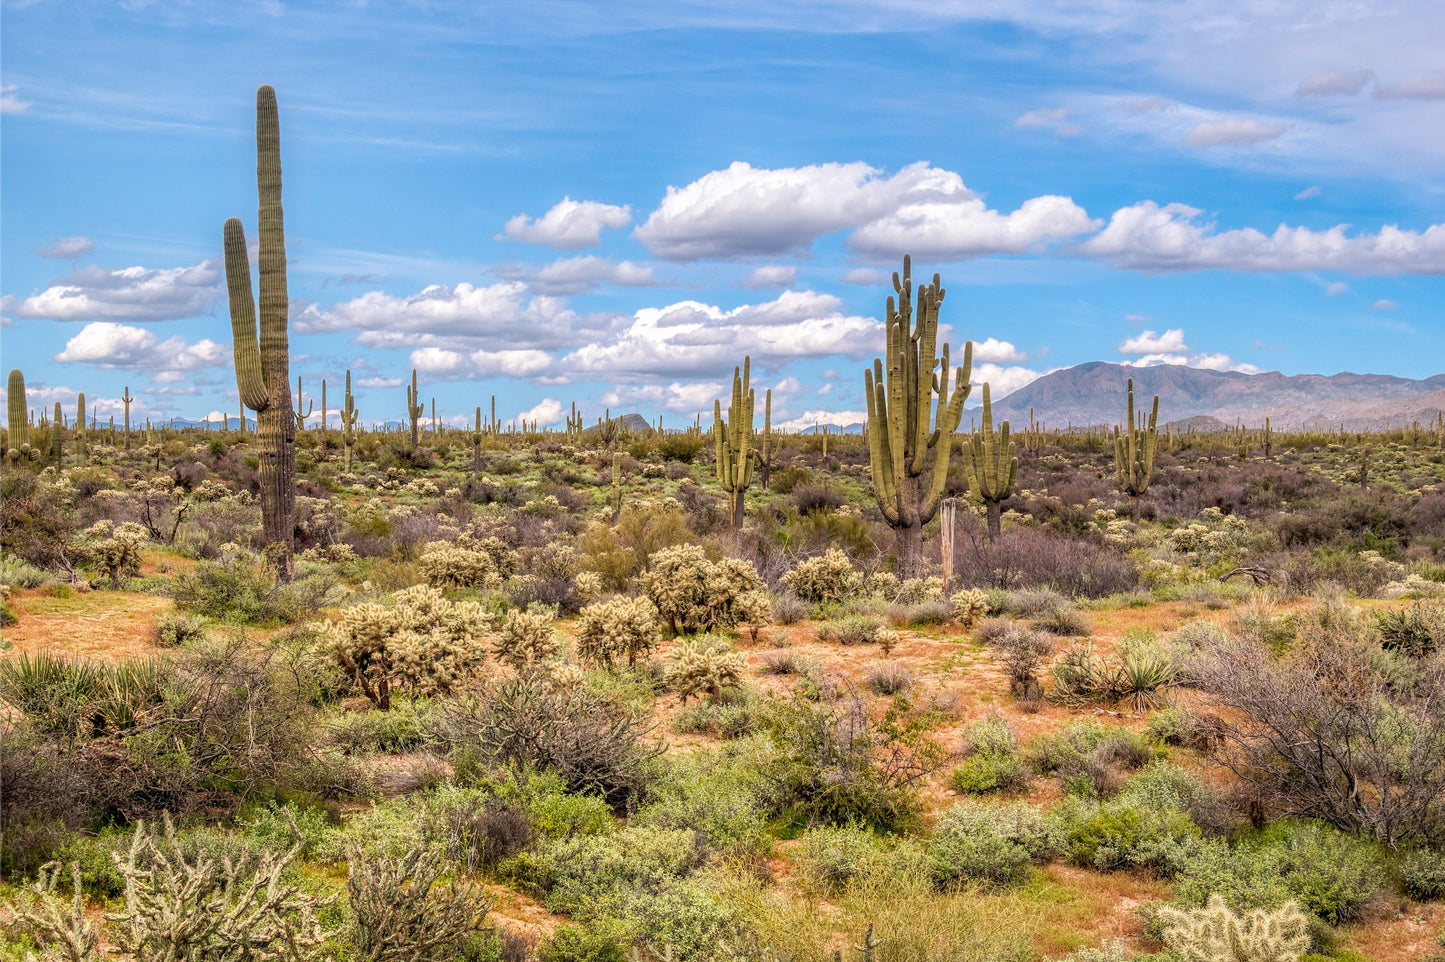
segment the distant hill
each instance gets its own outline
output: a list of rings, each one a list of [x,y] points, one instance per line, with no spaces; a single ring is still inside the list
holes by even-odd
[[[1154,394],[1160,395],[1160,421],[1182,427],[1193,419],[1213,418],[1229,428],[1240,422],[1260,427],[1268,416],[1273,427],[1283,430],[1337,428],[1343,423],[1347,430],[1368,430],[1433,421],[1445,407],[1445,373],[1419,380],[1385,375],[1343,373],[1330,376],[1312,374],[1288,376],[1275,372],[1248,374],[1165,365],[1137,368],[1104,362],[1091,362],[1049,373],[993,404],[995,421],[1007,419],[1016,427],[1028,424],[1030,411],[1050,428],[1113,424],[1123,420],[1128,378],[1134,378],[1136,406],[1147,408]],[[1210,429],[1210,421],[1193,421],[1195,431]]]

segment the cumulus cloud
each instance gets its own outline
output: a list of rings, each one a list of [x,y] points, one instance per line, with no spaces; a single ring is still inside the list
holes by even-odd
[[[1152,330],[1144,330],[1139,334],[1124,341],[1117,348],[1120,353],[1131,354],[1171,353],[1189,350],[1184,343],[1184,333],[1182,329],[1168,329],[1161,335]]]
[[[1150,200],[1115,211],[1107,227],[1078,248],[1082,253],[1107,259],[1119,266],[1156,271],[1218,269],[1253,271],[1343,270],[1364,273],[1399,274],[1445,274],[1445,224],[1433,225],[1422,232],[1407,231],[1390,224],[1374,234],[1347,235],[1345,224],[1322,231],[1281,225],[1271,236],[1250,228],[1216,232],[1212,224],[1199,222],[1200,210],[1178,203],[1161,206]]]
[[[192,317],[207,312],[222,293],[222,272],[219,260],[207,260],[193,266],[165,269],[150,269],[139,266],[117,270],[88,266],[54,282],[41,293],[22,299],[9,295],[0,300],[0,308],[13,312],[15,317],[70,321],[115,320],[140,321],[158,321]]]
[[[688,415],[702,414],[705,424],[712,415],[715,400],[726,400],[731,385],[720,381],[684,382],[674,381],[668,384],[641,384],[619,385],[600,396],[600,402],[614,409],[636,409],[643,408]]]
[[[692,300],[637,311],[625,327],[606,339],[589,343],[565,356],[558,366],[569,377],[580,380],[593,375],[607,375],[623,380],[640,380],[649,376],[681,376],[712,372],[736,364],[740,345],[745,345],[756,366],[776,366],[793,359],[844,354],[860,358],[881,343],[882,324],[872,319],[841,314],[839,298],[827,294],[787,291],[772,301],[745,305],[729,310]]]
[[[52,244],[35,252],[40,256],[47,258],[66,260],[74,260],[93,252],[94,244],[90,238],[83,236],[72,236],[59,239]]]
[[[1354,71],[1320,74],[1300,83],[1295,92],[1295,96],[1351,96],[1359,94],[1366,84],[1375,78],[1374,70],[1363,69]]]
[[[1405,99],[1436,100],[1445,99],[1445,71],[1423,71],[1407,80],[1383,86],[1377,86],[1374,92],[1375,97],[1381,99]]]
[[[1332,297],[1336,296],[1349,290],[1348,284],[1341,282],[1332,282],[1325,289],[1326,295]]]
[[[920,255],[969,257],[989,253],[1016,253],[1048,241],[1074,236],[1092,228],[1085,212],[1065,197],[1032,198],[1010,215],[988,209],[980,197],[965,187],[959,175],[918,161],[890,176],[862,162],[773,169],[755,168],[741,160],[681,188],[669,187],[662,203],[634,233],[655,255],[676,260],[771,255],[806,251],[816,237],[853,227],[850,245],[860,252],[893,256],[905,248]]]
[[[1044,373],[1024,367],[1014,365],[1008,366],[990,363],[975,364],[970,379],[974,385],[989,384],[991,399],[999,400],[1037,380]],[[982,404],[982,390],[976,388],[970,398],[970,404]]]
[[[1015,119],[1014,126],[1022,128],[1038,128],[1049,127],[1063,122],[1067,115],[1067,108],[1040,108],[1028,112]]]
[[[543,351],[530,349],[512,350],[479,350],[467,352],[435,347],[427,347],[413,351],[410,356],[411,366],[435,378],[452,379],[467,377],[494,377],[498,376],[535,377],[545,375],[555,363],[551,355]]]
[[[1321,188],[1317,185],[1311,185],[1294,194],[1294,200],[1302,200],[1311,199],[1317,197],[1321,194]]]
[[[400,387],[404,382],[402,378],[398,377],[388,377],[376,376],[374,377],[359,378],[357,382],[358,386],[369,389],[391,388]]]
[[[1203,353],[1191,355],[1176,353],[1155,353],[1120,362],[1125,367],[1146,367],[1164,365],[1184,366],[1215,371],[1233,371],[1249,374],[1259,373],[1261,369],[1252,364],[1233,360],[1229,355],[1221,353]]]
[[[539,267],[520,265],[504,265],[497,270],[505,278],[526,281],[532,291],[546,295],[577,295],[589,293],[599,287],[607,285],[634,287],[648,287],[656,284],[651,266],[638,264],[628,260],[616,261],[594,255],[587,255],[571,258],[564,258]]]
[[[766,288],[789,287],[796,283],[797,275],[797,267],[793,265],[762,265],[751,270],[741,286],[749,288]]]
[[[53,358],[60,363],[88,363],[106,369],[129,369],[154,372],[158,382],[164,383],[168,376],[172,381],[205,367],[232,364],[230,347],[205,339],[192,343],[175,336],[162,341],[152,332],[143,328],[102,321],[88,324],[67,342],[65,349]]]
[[[7,114],[24,112],[32,104],[19,99],[17,85],[5,85],[0,87],[0,114]]]
[[[1011,342],[999,340],[993,337],[989,337],[983,341],[974,343],[973,358],[976,363],[986,363],[990,362],[1002,364],[1015,363],[1026,360],[1027,355],[1018,349]]]
[[[1389,299],[1381,299],[1376,301],[1371,305],[1371,309],[1377,311],[1385,311],[1392,310],[1396,307],[1396,303]]]
[[[867,415],[865,410],[840,410],[836,411],[820,410],[807,410],[797,416],[773,425],[777,429],[788,433],[810,431],[816,426],[843,427],[865,423]]]
[[[519,422],[536,422],[544,426],[550,426],[563,421],[563,407],[559,400],[551,398],[545,398],[530,409],[517,413],[515,420]]]
[[[847,271],[842,279],[843,283],[858,286],[878,286],[883,284],[887,281],[888,277],[884,271],[873,268],[855,268]]]
[[[1266,142],[1277,138],[1283,134],[1286,128],[1285,124],[1273,124],[1253,118],[1224,117],[1198,123],[1182,140],[1186,145],[1196,147],[1212,147],[1231,144],[1244,144]]]
[[[352,331],[352,342],[376,348],[410,348],[435,347],[467,352],[481,347],[554,349],[573,343],[578,331],[592,330],[560,297],[531,294],[527,284],[516,280],[481,287],[462,282],[454,286],[432,285],[409,297],[398,297],[377,290],[324,310],[312,304],[293,317],[293,329],[302,334]]]
[[[572,250],[598,246],[602,228],[620,229],[631,223],[631,208],[627,206],[616,206],[594,201],[575,201],[566,196],[541,217],[533,220],[523,213],[508,220],[502,234],[497,235],[497,239],[507,238]]]

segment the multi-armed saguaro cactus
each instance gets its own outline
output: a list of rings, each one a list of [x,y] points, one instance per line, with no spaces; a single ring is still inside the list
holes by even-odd
[[[1152,410],[1146,421],[1141,411],[1136,416],[1132,378],[1128,379],[1126,423],[1123,427],[1115,425],[1114,436],[1118,482],[1123,492],[1130,497],[1132,519],[1139,520],[1139,497],[1147,491],[1151,481],[1157,444],[1157,421],[1159,398],[1157,394],[1153,398]]]
[[[37,462],[42,453],[30,445],[27,401],[23,373],[18,369],[13,369],[9,374],[7,388],[8,442],[6,450],[6,460],[14,464],[27,464]]]
[[[949,346],[946,342],[936,354],[939,307],[946,294],[936,273],[930,285],[917,286],[917,315],[914,321],[910,257],[905,256],[902,278],[896,271],[892,278],[898,300],[888,296],[886,308],[886,362],[877,358],[871,371],[864,369],[869,454],[875,496],[886,521],[896,531],[900,577],[911,578],[923,574],[922,527],[936,515],[945,485],[954,438],[970,388],[972,342],[966,342],[963,365],[957,369],[954,389],[950,392]]]
[[[716,463],[715,468],[720,485],[730,494],[732,524],[735,529],[742,526],[745,492],[752,482],[753,462],[756,452],[753,448],[753,417],[755,396],[750,384],[750,357],[746,355],[741,371],[735,367],[727,421],[723,421],[720,400],[715,400],[715,419],[714,432]]]
[[[344,405],[340,413],[342,442],[345,454],[345,473],[351,473],[355,432],[358,416],[351,390],[351,373],[349,369],[346,371]]]
[[[417,372],[415,367],[412,372],[411,384],[407,389],[407,414],[410,421],[410,448],[413,452],[417,449],[419,438],[419,421],[425,410],[424,404],[420,402],[417,387]]]
[[[989,541],[996,541],[1000,535],[1001,504],[1011,496],[1016,480],[1018,463],[1015,444],[1010,438],[1010,424],[1005,419],[996,435],[994,430],[989,386],[986,382],[983,386],[983,405],[980,428],[966,447],[969,457],[969,481],[972,492],[985,506]]]
[[[259,326],[244,232],[239,218],[228,219],[224,226],[224,249],[237,381],[243,407],[256,411],[263,540],[283,579],[291,578],[295,516],[295,417],[291,407],[289,379],[288,297],[281,185],[278,108],[274,88],[265,84],[257,90],[257,172],[259,199]]]
[[[303,395],[302,388],[302,378],[299,374],[297,378],[295,421],[298,432],[305,429],[305,421],[311,416],[314,411],[315,399],[311,398],[305,411],[302,410]]]

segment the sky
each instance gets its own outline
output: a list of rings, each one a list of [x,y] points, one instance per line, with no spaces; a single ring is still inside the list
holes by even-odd
[[[635,411],[679,428],[729,394],[732,369],[750,354],[755,389],[773,389],[774,424],[792,428],[861,421],[863,368],[883,352],[883,305],[906,252],[918,283],[939,272],[947,292],[940,315],[957,363],[964,339],[975,343],[973,377],[1001,397],[1052,370],[1092,360],[1296,374],[1353,371],[1421,378],[1445,371],[1445,3],[1337,2],[941,0],[508,2],[0,2],[0,364],[24,370],[29,406],[72,405],[79,390],[104,420],[130,387],[133,417],[218,417],[238,410],[221,252],[221,224],[238,215],[255,244],[254,89],[269,82],[279,96],[293,375],[316,401],[324,377],[333,419],[348,368],[363,423],[402,420],[410,372],[449,423],[467,422],[496,395],[498,416],[560,424],[574,401],[586,417]]]

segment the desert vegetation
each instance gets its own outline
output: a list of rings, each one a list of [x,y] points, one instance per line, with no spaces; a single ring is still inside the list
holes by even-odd
[[[942,279],[914,286],[907,260],[886,303],[887,343],[869,371],[865,434],[797,434],[756,427],[747,360],[712,423],[666,432],[606,413],[591,425],[574,406],[563,432],[476,416],[473,431],[426,426],[414,371],[392,429],[366,430],[346,382],[340,448],[291,401],[275,94],[264,87],[258,99],[261,211],[259,312],[238,221],[224,228],[239,388],[256,430],[107,429],[58,416],[31,424],[21,371],[11,372],[0,511],[6,650],[0,655],[2,959],[266,959],[815,960],[1253,960],[1422,958],[1445,951],[1445,469],[1440,431],[1191,433],[1136,411],[1131,384],[1116,429],[994,425],[988,384],[977,431],[959,431],[970,388],[971,344],[956,370],[938,336]]]

